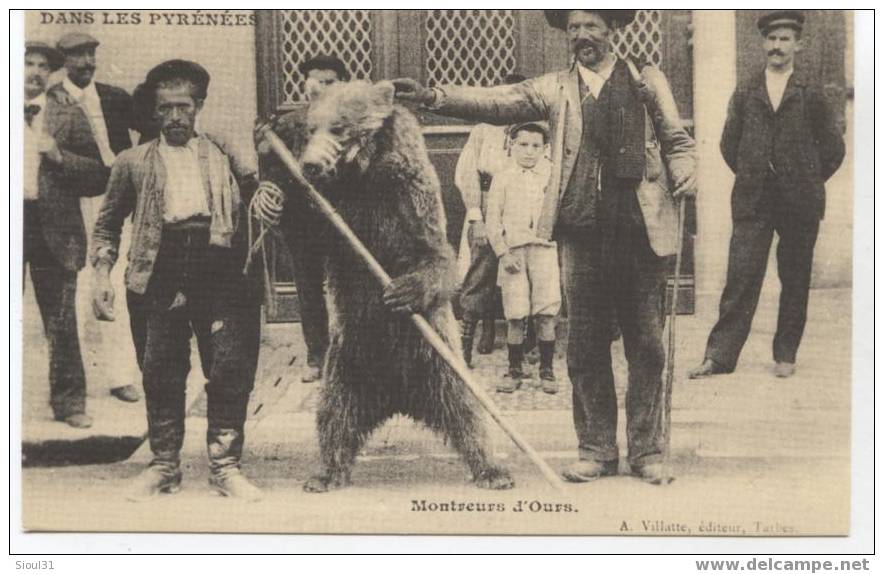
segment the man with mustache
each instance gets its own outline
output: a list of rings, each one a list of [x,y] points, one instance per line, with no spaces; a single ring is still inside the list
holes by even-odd
[[[536,226],[537,237],[559,243],[569,325],[567,364],[573,388],[573,416],[579,444],[579,460],[564,471],[564,478],[578,483],[618,474],[619,451],[616,439],[618,409],[611,358],[612,314],[617,313],[630,372],[626,408],[630,473],[654,485],[672,481],[662,463],[664,448],[662,373],[665,359],[662,338],[664,319],[663,306],[669,258],[676,251],[677,209],[674,199],[695,193],[693,141],[685,131],[666,78],[655,66],[644,66],[640,72],[635,63],[616,57],[610,41],[614,31],[632,22],[636,10],[546,10],[547,23],[566,32],[574,60],[570,68],[512,86],[481,88],[446,86],[429,90],[412,80],[396,80],[399,98],[422,103],[437,113],[496,124],[549,120],[554,167]],[[664,161],[672,189],[665,182]]]
[[[122,223],[132,214],[132,244],[126,276],[126,293],[136,354],[142,370],[148,421],[148,433],[153,459],[148,468],[132,480],[126,497],[136,502],[181,488],[180,452],[184,438],[186,382],[190,368],[191,337],[196,336],[204,373],[208,373],[208,428],[206,436],[210,470],[209,485],[221,495],[252,501],[262,494],[240,471],[247,405],[254,383],[260,339],[261,293],[258,273],[242,273],[249,248],[245,207],[255,182],[238,181],[231,168],[231,159],[213,140],[195,131],[196,120],[206,99],[210,76],[197,62],[171,60],[154,67],[147,75],[144,88],[152,91],[161,133],[159,138],[123,152],[114,164],[107,187],[107,196],[95,227],[91,260],[95,271],[93,303],[98,318],[112,319],[115,293],[109,274],[118,258]]]
[[[722,155],[736,175],[732,196],[733,224],[726,285],[721,298],[719,320],[710,333],[703,363],[690,372],[691,379],[733,372],[751,328],[751,323],[758,303],[774,232],[778,235],[777,262],[781,289],[777,329],[773,341],[774,375],[783,378],[794,375],[797,352],[805,327],[814,248],[825,205],[825,183],[839,168],[846,151],[834,110],[824,95],[822,88],[793,63],[799,48],[805,16],[797,11],[776,11],[761,17],[758,22],[767,59],[765,70],[737,88],[731,100],[721,142]]]
[[[64,55],[65,79],[51,88],[59,97],[82,109],[88,119],[94,144],[102,162],[107,169],[111,167],[117,155],[133,146],[129,129],[134,129],[132,100],[128,93],[117,87],[93,81],[97,65],[95,54],[100,42],[86,33],[74,32],[64,35],[57,43],[57,48]],[[107,363],[112,357],[120,356],[114,353],[113,346],[129,337],[124,320],[113,324],[99,323],[89,314],[84,318],[85,346],[91,362],[102,366],[101,372],[112,374],[115,378],[110,389],[111,395],[124,402],[137,402],[140,397],[136,387],[130,381],[137,377],[133,362]],[[87,237],[91,236],[104,196],[100,195],[83,199],[81,203]],[[81,283],[81,290],[88,293],[87,289]],[[80,308],[88,308],[88,300]]]
[[[78,271],[84,266],[87,242],[80,206],[80,197],[102,194],[107,173],[95,150],[88,121],[81,110],[60,98],[58,92],[45,90],[50,74],[62,66],[62,55],[43,42],[26,42],[25,53],[25,95],[23,249],[24,265],[29,267],[31,280],[48,342],[50,362],[49,368],[50,402],[55,419],[77,428],[91,427],[92,419],[85,413],[86,380],[79,342],[75,301]]]

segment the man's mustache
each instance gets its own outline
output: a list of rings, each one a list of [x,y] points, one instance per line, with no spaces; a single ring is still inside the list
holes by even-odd
[[[574,48],[577,51],[584,50],[582,49],[589,48],[597,49],[602,46],[603,42],[602,40],[597,40],[582,38],[575,41]]]
[[[77,70],[81,72],[94,72],[96,68],[96,66],[86,64],[88,65],[77,66]]]
[[[27,82],[40,83],[45,83],[44,79],[42,76],[38,75],[35,75],[27,77]]]
[[[777,49],[773,49],[768,52],[768,56],[775,56],[773,55],[781,56],[785,56],[785,54],[781,51]]]

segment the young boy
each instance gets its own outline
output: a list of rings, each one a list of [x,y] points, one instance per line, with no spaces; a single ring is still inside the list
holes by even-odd
[[[556,243],[538,238],[535,227],[540,214],[549,177],[549,165],[543,158],[547,137],[547,131],[536,122],[514,125],[510,130],[512,162],[507,169],[494,178],[488,195],[487,226],[489,241],[500,262],[498,279],[502,292],[504,315],[508,322],[507,339],[509,358],[509,371],[497,388],[498,392],[512,393],[519,387],[524,376],[522,368],[526,318],[534,315],[541,358],[540,375],[544,392],[554,395],[558,390],[553,368],[556,318],[561,306],[561,293]]]

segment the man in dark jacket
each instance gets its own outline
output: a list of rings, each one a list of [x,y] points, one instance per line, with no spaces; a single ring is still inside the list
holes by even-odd
[[[100,44],[98,40],[85,33],[73,32],[65,35],[58,41],[57,47],[64,57],[65,77],[62,82],[52,87],[51,91],[81,109],[86,114],[94,141],[102,162],[108,170],[119,153],[132,147],[130,132],[134,127],[132,98],[121,88],[94,81],[94,77],[97,66],[96,51]],[[123,321],[116,324],[101,324],[88,314],[84,318],[84,350],[91,363],[102,365],[102,373],[112,373],[111,395],[123,401],[132,402],[139,400],[139,394],[132,382],[138,376],[131,359],[114,352],[114,346],[128,337]],[[91,236],[104,197],[103,193],[80,202],[87,236]],[[80,308],[89,308],[85,297]],[[84,276],[81,280],[81,291],[88,291],[83,284]],[[109,362],[119,357],[120,363]]]
[[[782,284],[777,329],[773,342],[776,377],[788,377],[795,373],[796,356],[805,326],[814,247],[825,206],[825,183],[839,168],[845,153],[843,138],[832,107],[826,99],[820,86],[812,83],[802,70],[794,68],[794,56],[799,49],[804,17],[800,12],[778,11],[763,16],[758,23],[767,56],[767,68],[736,90],[731,100],[721,143],[722,154],[736,176],[732,197],[733,232],[730,245],[727,281],[721,300],[719,319],[709,337],[704,363],[689,373],[692,379],[733,371],[749,333],[761,290],[774,231],[778,235],[777,260],[779,277]]]
[[[61,67],[62,57],[57,51],[42,42],[27,42],[25,56],[25,125],[23,253],[25,265],[29,266],[31,279],[49,345],[50,365],[50,402],[55,418],[82,429],[92,425],[91,418],[85,414],[86,386],[84,369],[79,343],[75,303],[78,271],[84,266],[87,244],[79,198],[102,193],[108,172],[101,162],[86,117],[80,108],[59,99],[57,92],[45,92],[50,73]]]
[[[286,200],[280,223],[291,258],[298,297],[302,332],[307,350],[306,366],[302,373],[303,383],[311,383],[321,379],[324,359],[329,342],[328,325],[329,321],[324,292],[326,246],[329,231],[325,222],[313,209],[304,195],[297,187],[288,171],[269,149],[259,142],[258,149],[261,166],[262,186],[274,186],[284,191]],[[329,55],[318,55],[304,61],[298,68],[305,80],[305,91],[308,102],[319,98],[327,87],[341,81],[348,81],[350,76],[345,64],[339,58]],[[300,154],[308,136],[305,123],[307,107],[301,107],[284,115],[273,123],[273,129],[288,145],[297,158]],[[257,193],[264,193],[263,187]]]
[[[558,241],[569,324],[567,363],[573,390],[573,419],[578,438],[578,461],[563,471],[566,480],[584,482],[618,474],[619,450],[616,437],[618,409],[611,355],[611,317],[615,311],[621,327],[629,370],[629,388],[626,403],[629,464],[632,475],[655,485],[672,481],[662,463],[664,448],[662,373],[665,357],[662,340],[667,263],[677,244],[677,197],[695,193],[694,143],[683,126],[667,80],[659,69],[646,65],[640,72],[635,63],[615,57],[611,43],[613,32],[633,20],[636,10],[548,10],[546,16],[549,24],[566,32],[575,61],[570,68],[511,86],[484,88],[446,86],[429,90],[410,79],[395,80],[398,97],[424,104],[437,113],[496,124],[549,120],[554,168],[536,225],[537,237]]]

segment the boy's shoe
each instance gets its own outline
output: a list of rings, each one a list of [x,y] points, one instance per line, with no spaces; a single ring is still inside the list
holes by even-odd
[[[543,392],[549,394],[556,394],[558,391],[558,383],[553,370],[550,366],[549,368],[541,368],[539,374],[542,385]]]
[[[500,383],[499,382],[496,388],[497,392],[505,393],[509,394],[514,392],[521,386],[524,373],[520,368],[516,369],[511,367]]]
[[[789,378],[795,374],[796,368],[794,363],[781,362],[777,362],[774,368],[774,373],[776,377],[781,378]]]

